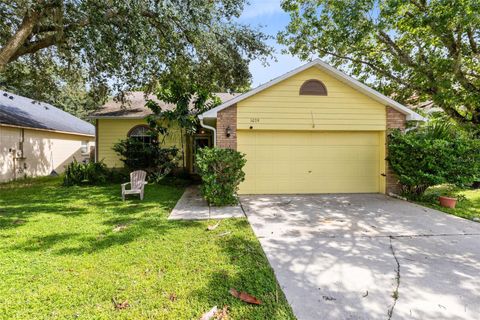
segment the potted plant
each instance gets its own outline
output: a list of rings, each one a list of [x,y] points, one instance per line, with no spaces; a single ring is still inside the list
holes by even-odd
[[[444,196],[439,196],[439,202],[441,206],[448,208],[455,208],[457,202],[457,198],[450,197]]]

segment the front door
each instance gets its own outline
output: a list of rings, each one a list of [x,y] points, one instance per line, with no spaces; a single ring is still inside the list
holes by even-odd
[[[196,156],[197,151],[205,147],[211,147],[211,136],[209,135],[196,135],[192,138],[194,139],[193,144],[192,163],[193,173],[197,173],[197,170],[195,162]]]

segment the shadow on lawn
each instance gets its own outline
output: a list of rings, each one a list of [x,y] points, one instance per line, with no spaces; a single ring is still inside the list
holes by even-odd
[[[114,224],[108,224],[112,227],[112,231],[108,231],[100,234],[96,237],[80,238],[81,245],[68,247],[57,250],[55,253],[59,255],[75,255],[90,254],[118,246],[123,246],[133,242],[139,238],[143,238],[147,239],[151,233],[155,233],[155,235],[165,235],[179,228],[192,227],[196,227],[196,223],[175,223],[163,221],[145,219],[145,220],[133,218],[127,224],[127,229],[123,231],[115,232],[113,228],[118,225]],[[128,221],[124,219],[123,221]]]
[[[93,187],[89,188],[83,187],[61,187],[59,180],[51,180],[49,184],[43,183],[39,185],[33,185],[28,184],[22,188],[23,184],[18,188],[7,188],[3,185],[2,195],[0,198],[0,229],[5,229],[19,227],[29,222],[29,219],[40,214],[51,214],[60,215],[66,217],[75,217],[86,214],[90,212],[88,206],[83,206],[73,203],[76,201],[82,200],[90,202],[100,197],[105,196],[105,190],[109,193],[108,187]]]
[[[125,245],[138,239],[153,234],[165,234],[179,227],[195,226],[195,223],[173,222],[167,222],[166,217],[169,213],[182,193],[182,189],[173,187],[152,185],[147,187],[145,199],[143,201],[133,198],[124,202],[120,199],[119,186],[115,185],[88,187],[63,187],[53,184],[39,191],[23,189],[18,193],[5,196],[1,201],[7,204],[0,210],[0,229],[16,228],[30,224],[40,223],[34,218],[41,215],[60,215],[66,218],[77,218],[83,215],[91,215],[91,217],[85,216],[85,221],[72,220],[72,222],[82,226],[83,230],[68,230],[44,235],[32,236],[26,241],[12,247],[12,250],[37,251],[53,250],[53,254],[64,255],[77,255],[96,252],[115,246]],[[57,249],[53,248],[58,244],[64,246]],[[95,219],[91,223],[86,219]],[[55,223],[66,223],[61,220]]]
[[[243,233],[239,234],[234,233],[228,236],[217,238],[216,243],[229,257],[231,264],[235,266],[235,271],[224,270],[213,272],[210,276],[210,281],[206,287],[192,292],[188,298],[200,302],[205,305],[206,310],[216,305],[220,309],[225,305],[229,307],[230,315],[235,319],[294,319],[293,314],[277,282],[274,274],[260,245],[254,237],[250,238]],[[232,288],[249,293],[262,301],[262,305],[254,305],[248,304],[232,296],[228,291]],[[234,224],[243,229],[250,228],[246,220],[237,220]]]

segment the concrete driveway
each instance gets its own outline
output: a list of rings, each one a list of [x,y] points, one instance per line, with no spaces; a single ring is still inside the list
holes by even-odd
[[[241,201],[254,231],[260,241],[281,286],[298,319],[480,319],[480,223],[472,222],[406,202],[381,195],[367,194],[331,195],[242,196]]]

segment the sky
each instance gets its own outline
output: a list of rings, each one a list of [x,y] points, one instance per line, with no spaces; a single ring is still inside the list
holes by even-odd
[[[260,27],[263,32],[275,37],[278,32],[284,30],[289,21],[289,15],[282,10],[280,6],[281,0],[246,0],[251,4],[247,4],[239,20],[240,23],[256,27]],[[267,82],[276,77],[280,76],[289,71],[305,63],[297,58],[287,54],[282,54],[281,51],[284,47],[278,44],[274,38],[266,42],[275,49],[274,56],[277,61],[273,60],[268,60],[269,66],[263,66],[260,61],[252,61],[250,65],[250,71],[252,74],[252,88]]]

